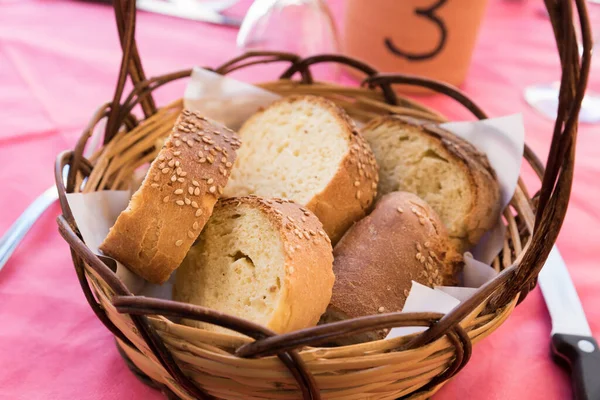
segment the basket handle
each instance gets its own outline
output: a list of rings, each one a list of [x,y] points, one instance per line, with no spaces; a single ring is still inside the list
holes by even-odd
[[[136,10],[136,4],[135,0],[113,0],[114,8],[120,43],[123,51],[117,84],[111,105],[110,111],[105,133],[104,144],[108,143],[117,132],[119,128],[119,118],[120,103],[123,93],[127,77],[129,75],[134,86],[146,80],[146,76],[143,69],[135,38]],[[150,94],[142,99],[140,103],[145,117],[147,118],[154,114],[157,110],[152,94]]]

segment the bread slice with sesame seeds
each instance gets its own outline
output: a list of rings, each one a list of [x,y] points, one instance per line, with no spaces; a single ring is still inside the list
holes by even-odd
[[[279,197],[291,199],[305,206],[316,214],[323,224],[326,232],[335,243],[352,224],[365,215],[376,193],[378,178],[377,166],[371,150],[345,111],[329,100],[316,96],[306,95],[283,98],[250,118],[239,131],[243,144],[238,153],[238,159],[233,168],[230,181],[224,190],[227,196],[241,196],[252,194],[268,197]]]
[[[452,248],[448,235],[440,219],[428,204],[414,194],[403,192],[392,192],[379,199],[372,213],[351,227],[334,249],[334,271],[336,278],[331,301],[322,319],[323,323],[375,314],[401,311],[408,296],[413,280],[426,286],[443,285],[455,285],[457,281],[456,277],[462,265],[461,258]],[[381,330],[339,339],[338,344],[348,344],[385,338],[387,331]]]
[[[426,201],[437,213],[447,228],[456,248],[460,251],[467,250],[477,243],[483,234],[498,222],[501,211],[499,184],[486,156],[468,142],[442,129],[411,118],[395,116],[386,116],[376,118],[363,127],[362,132],[374,151],[380,170],[379,195],[399,190],[415,193]]]
[[[121,213],[100,248],[103,253],[118,260],[135,273],[150,282],[159,284],[165,282],[181,262],[204,226],[225,186],[240,143],[236,134],[229,129],[196,113],[184,110],[176,122],[172,132],[157,157],[152,163],[141,186],[133,195],[126,210]]]
[[[332,268],[333,257],[330,240],[322,229],[322,225],[314,214],[297,204],[283,199],[266,199],[253,196],[223,199],[218,202],[205,228],[176,273],[173,299],[206,307],[249,320],[267,327],[278,333],[283,333],[315,325],[329,303],[334,279]],[[213,331],[232,332],[220,327],[195,321],[183,320],[187,324]]]

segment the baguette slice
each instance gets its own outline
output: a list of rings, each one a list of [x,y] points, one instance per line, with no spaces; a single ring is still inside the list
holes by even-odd
[[[461,252],[467,250],[477,243],[483,234],[497,223],[501,212],[500,205],[500,190],[496,176],[485,155],[468,142],[444,130],[411,118],[395,116],[384,116],[372,120],[363,128],[362,133],[371,145],[380,168],[379,196],[394,191],[408,191],[416,194],[427,202],[437,213],[447,228],[457,250]]]
[[[265,199],[254,196],[224,199],[218,202],[210,219],[202,233],[177,272],[173,299],[210,308],[261,324],[277,332],[282,333],[316,325],[330,300],[334,277],[332,270],[333,257],[331,244],[318,219],[308,210],[295,203],[280,199]],[[220,332],[232,332],[218,326],[186,320],[186,324]]]
[[[103,253],[118,260],[138,275],[150,282],[159,284],[165,282],[182,261],[205,224],[226,183],[240,143],[235,133],[222,125],[205,119],[199,114],[184,110],[176,122],[172,132],[157,157],[152,163],[140,188],[134,193],[126,210],[121,213],[100,248]]]
[[[344,110],[325,98],[307,95],[289,97],[278,101],[250,118],[238,132],[244,143],[241,148],[228,185],[225,189],[225,195],[233,197],[254,194],[261,196],[287,198],[305,206],[317,215],[334,244],[352,224],[365,215],[376,194],[378,178],[377,166],[371,150]]]
[[[462,264],[461,258],[453,249],[446,231],[440,219],[427,203],[415,195],[407,192],[392,192],[382,197],[377,203],[373,212],[350,228],[334,249],[334,271],[336,278],[331,301],[322,322],[330,322],[374,314],[401,311],[408,296],[413,280],[427,286],[457,284],[457,276]],[[345,338],[338,339],[337,344],[348,344],[385,338],[387,330],[380,330]]]

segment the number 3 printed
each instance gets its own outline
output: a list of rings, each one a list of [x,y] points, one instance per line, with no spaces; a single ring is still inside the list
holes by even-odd
[[[446,0],[438,0],[435,4],[428,8],[416,8],[414,13],[433,22],[438,27],[440,34],[438,43],[435,49],[431,51],[422,53],[413,53],[401,50],[395,45],[389,37],[384,38],[385,46],[394,54],[412,61],[420,61],[435,57],[444,48],[447,37],[447,30],[444,21],[439,18],[434,12],[448,1]]]

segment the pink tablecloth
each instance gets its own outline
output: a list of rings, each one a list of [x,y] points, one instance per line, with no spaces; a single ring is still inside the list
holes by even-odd
[[[3,194],[0,198],[0,233],[4,231],[36,195],[53,183],[52,166],[57,152],[72,147],[82,128],[98,105],[111,98],[120,56],[112,10],[105,6],[63,1],[18,0],[10,2],[0,1],[0,176]],[[139,382],[127,369],[115,349],[113,338],[91,312],[79,288],[66,245],[58,235],[55,220],[59,210],[57,205],[44,215],[0,274],[0,399],[160,399],[161,395]],[[557,80],[558,62],[548,22],[537,13],[542,1],[495,1],[491,2],[464,90],[475,97],[493,117],[522,111],[525,117],[528,143],[545,158],[552,124],[532,111],[522,100],[521,89],[529,83]],[[550,323],[540,292],[536,289],[499,330],[476,346],[471,362],[456,378],[441,390],[435,399],[566,399],[571,395],[566,374],[552,363],[548,355]],[[577,286],[594,334],[600,338],[600,278],[597,239],[600,228],[600,188],[595,182],[600,171],[600,127],[582,126],[580,130],[576,174],[571,204],[559,244]],[[197,65],[215,66],[235,55],[235,30],[141,13],[138,22],[138,41],[147,72],[152,75]],[[161,91],[163,102],[181,94],[182,84]],[[425,98],[425,102],[451,112],[456,108],[437,98]],[[247,79],[270,79],[256,72],[238,75]],[[340,17],[343,1],[330,1],[336,15]],[[232,11],[242,13],[247,1]]]

